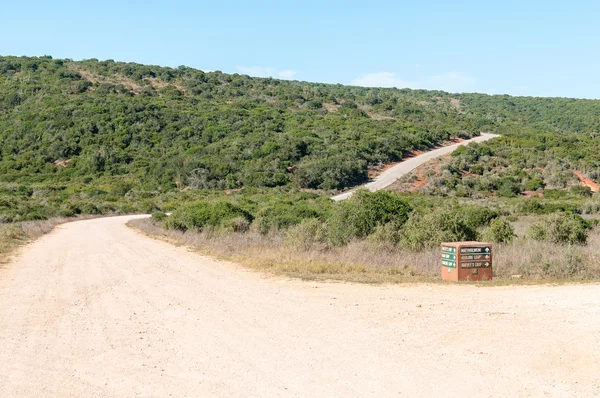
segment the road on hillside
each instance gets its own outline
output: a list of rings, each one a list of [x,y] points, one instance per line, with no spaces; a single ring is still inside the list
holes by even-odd
[[[425,285],[381,286],[311,282],[269,277],[230,263],[221,262],[146,237],[124,225],[130,216],[71,222],[21,250],[16,260],[0,271],[0,397],[273,397],[325,397],[448,396],[459,397],[592,396],[600,394],[600,285],[560,286],[484,287],[469,285]]]
[[[483,142],[500,136],[495,134],[483,133],[480,136],[458,143],[438,148],[408,159],[399,163],[383,172],[372,181],[359,187],[360,188],[365,188],[373,192],[383,189],[393,184],[396,180],[425,163],[433,159],[450,153],[457,149],[459,146],[468,144],[474,142]],[[333,200],[338,201],[345,200],[352,196],[355,189],[354,189],[332,197]]]

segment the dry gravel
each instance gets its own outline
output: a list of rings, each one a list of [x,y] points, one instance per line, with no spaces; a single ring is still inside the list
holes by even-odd
[[[219,262],[143,236],[125,226],[131,216],[73,222],[60,226],[51,234],[24,248],[8,268],[0,270],[0,397],[84,397],[312,396],[461,396],[592,396],[600,394],[600,285],[485,287],[454,285],[377,286],[305,282],[265,276],[228,263]]]

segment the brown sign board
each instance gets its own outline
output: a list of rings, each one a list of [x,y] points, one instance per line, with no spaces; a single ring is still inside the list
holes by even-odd
[[[483,242],[465,241],[467,242],[450,242],[441,244],[441,262],[442,268],[441,275],[443,280],[456,281],[473,281],[492,280],[493,275],[492,260],[492,244]]]

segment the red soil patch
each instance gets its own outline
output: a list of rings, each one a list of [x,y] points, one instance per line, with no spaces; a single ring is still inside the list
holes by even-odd
[[[426,165],[421,166],[417,170],[417,181],[413,184],[412,191],[419,189],[426,185],[428,181],[427,179],[426,172],[429,170],[434,170],[437,177],[438,175],[439,177],[439,164],[435,163],[433,167]]]
[[[599,184],[594,181],[590,179],[585,177],[581,172],[574,170],[571,171],[578,177],[582,186],[585,186],[590,188],[592,192],[596,192],[600,191],[600,184]]]
[[[475,177],[479,177],[479,175],[465,170],[460,170],[461,174],[466,175],[472,176]]]

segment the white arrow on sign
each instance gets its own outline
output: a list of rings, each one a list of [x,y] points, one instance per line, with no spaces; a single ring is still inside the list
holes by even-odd
[[[488,248],[487,246],[485,249],[486,252],[489,252],[490,250],[489,246]]]

